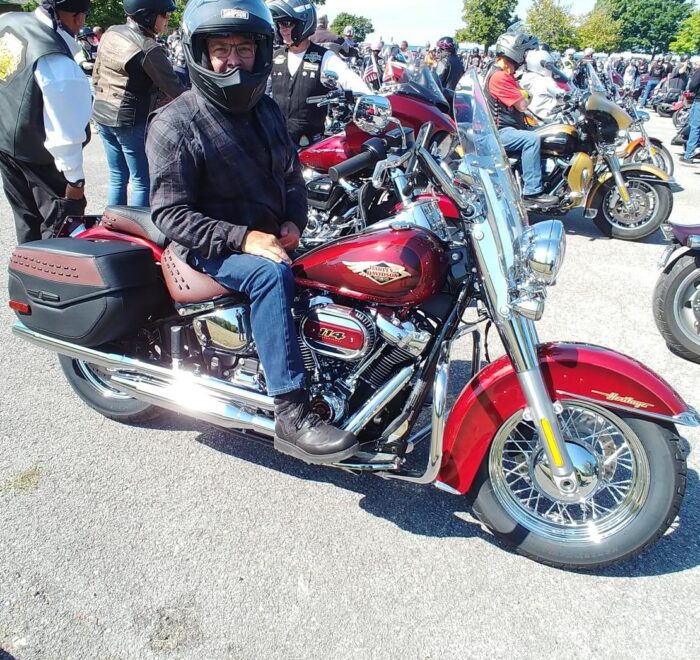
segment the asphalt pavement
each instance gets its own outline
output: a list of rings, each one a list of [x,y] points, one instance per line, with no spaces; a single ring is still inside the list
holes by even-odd
[[[317,658],[618,658],[697,657],[700,578],[699,430],[680,428],[690,447],[688,488],[678,521],[656,545],[636,559],[590,575],[552,569],[516,555],[482,529],[469,514],[464,499],[437,490],[304,465],[267,447],[177,415],[144,427],[129,427],[107,420],[83,405],[64,380],[55,356],[21,342],[9,333],[14,316],[3,302],[0,327],[0,659]],[[590,221],[574,213],[565,219],[568,247],[561,277],[551,292],[539,329],[542,340],[579,341],[608,346],[640,360],[662,375],[693,406],[700,408],[700,366],[670,354],[655,326],[650,305],[664,243],[659,233],[637,244],[605,239]],[[699,222],[700,166],[677,169],[674,221]],[[86,149],[88,212],[100,213],[105,201],[107,174],[102,148],[96,136]],[[0,199],[0,263],[6,264],[16,237],[5,196]],[[464,385],[470,352],[467,339],[453,351],[452,393]],[[669,144],[674,131],[670,120],[653,117],[648,130]],[[492,332],[492,353],[499,354],[498,340]],[[0,285],[6,291],[6,273],[3,266]]]

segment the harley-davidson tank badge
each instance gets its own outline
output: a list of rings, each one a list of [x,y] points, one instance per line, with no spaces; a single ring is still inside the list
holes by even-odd
[[[607,393],[600,391],[592,390],[592,392],[604,397],[608,401],[626,404],[632,406],[636,409],[644,409],[654,407],[654,404],[639,401],[630,396],[624,396],[616,392]]]
[[[344,261],[343,264],[354,273],[367,278],[379,285],[382,286],[412,276],[403,266],[383,261],[349,262]]]
[[[22,60],[24,49],[24,43],[11,32],[7,32],[0,37],[0,81],[4,82],[17,71]]]

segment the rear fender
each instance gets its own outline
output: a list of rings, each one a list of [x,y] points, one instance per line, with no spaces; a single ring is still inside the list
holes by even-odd
[[[538,353],[544,380],[552,400],[580,400],[618,411],[680,424],[700,425],[700,418],[663,379],[638,361],[606,348],[586,344],[566,343],[553,343],[540,346]],[[486,367],[467,384],[455,402],[446,424],[443,440],[443,457],[438,480],[461,493],[468,491],[496,433],[505,421],[527,405],[516,374],[508,357],[504,356]]]
[[[110,230],[100,225],[96,225],[78,234],[75,238],[87,240],[112,240],[133,243],[150,249],[156,262],[160,263],[162,257],[163,249],[154,243],[144,238],[116,231]]]

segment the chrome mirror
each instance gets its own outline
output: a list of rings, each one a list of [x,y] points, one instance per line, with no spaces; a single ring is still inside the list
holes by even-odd
[[[329,89],[336,89],[338,85],[339,76],[336,72],[328,70],[322,73],[320,79],[323,86]]]
[[[363,131],[372,135],[378,135],[384,131],[392,119],[392,110],[391,105],[388,99],[384,97],[371,95],[367,95],[358,99],[353,115],[353,120],[358,127]]]

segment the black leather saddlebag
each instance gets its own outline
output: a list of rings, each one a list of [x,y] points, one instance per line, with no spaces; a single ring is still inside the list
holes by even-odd
[[[152,315],[162,310],[167,296],[151,251],[147,248],[119,241],[92,241],[67,238],[55,238],[28,243],[17,247],[12,254],[9,267],[9,285],[10,305],[24,324],[31,329],[54,338],[89,347],[109,342],[135,331]]]

